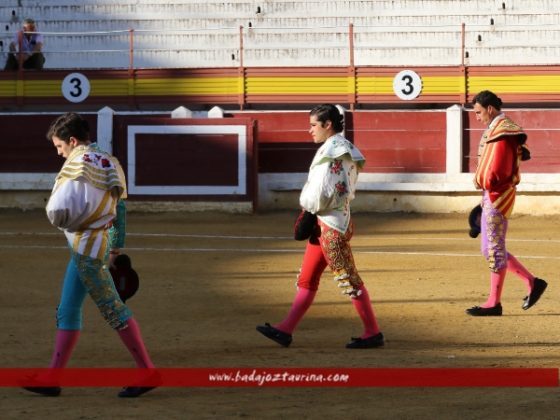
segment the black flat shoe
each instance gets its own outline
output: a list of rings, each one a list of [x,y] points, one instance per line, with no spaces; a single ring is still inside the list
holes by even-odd
[[[292,340],[292,335],[281,331],[273,327],[268,323],[263,324],[265,325],[257,325],[256,330],[268,338],[285,347],[287,347],[291,344]]]
[[[118,393],[118,397],[123,398],[135,398],[156,388],[157,387],[139,387],[131,386],[129,387],[125,387]]]
[[[141,381],[136,382],[136,384],[124,387],[121,390],[118,394],[118,397],[123,398],[135,398],[140,396],[162,385],[162,380],[160,375],[157,371],[153,371],[155,372],[150,373],[148,377]]]
[[[501,303],[499,303],[493,307],[488,308],[484,308],[477,306],[470,308],[465,311],[468,315],[475,316],[501,316],[502,314],[502,308]]]
[[[539,278],[535,278],[532,290],[530,294],[524,298],[524,302],[522,306],[522,310],[527,310],[537,303],[541,296],[544,292],[547,287],[547,282]]]
[[[352,337],[350,342],[346,344],[346,348],[353,349],[358,349],[375,348],[384,346],[384,337],[381,332],[373,336],[366,338]]]
[[[43,386],[45,387],[23,387],[23,390],[24,389],[31,392],[45,396],[54,397],[59,396],[61,393],[61,388],[59,387],[49,387]]]

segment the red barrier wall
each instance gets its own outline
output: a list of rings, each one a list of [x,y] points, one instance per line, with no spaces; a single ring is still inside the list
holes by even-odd
[[[58,172],[63,162],[62,158],[58,156],[55,148],[46,138],[46,134],[51,123],[59,114],[49,115],[41,114],[29,115],[0,115],[1,138],[0,151],[0,173],[33,173]],[[91,139],[95,139],[97,134],[97,115],[88,114],[84,116],[90,126]]]
[[[129,157],[128,125],[187,125],[246,126],[250,139],[246,171],[248,192],[239,196],[234,192],[221,196],[217,193],[213,198],[255,200],[258,174],[275,173],[307,173],[312,157],[319,146],[313,143],[309,134],[309,117],[307,111],[261,112],[228,113],[224,119],[170,119],[169,115],[151,116],[136,114],[115,114],[113,120],[114,154],[120,159],[126,171]],[[346,136],[360,148],[367,160],[364,173],[423,173],[444,174],[446,170],[447,120],[445,111],[366,111],[346,112]],[[184,142],[184,135],[138,133],[137,137],[135,178],[135,186],[159,185],[166,186],[239,186],[238,136],[226,133],[189,136],[190,142]],[[9,174],[28,174],[57,173],[63,163],[51,144],[44,137],[51,122],[58,114],[0,114],[0,123],[3,132],[0,157],[0,182],[15,190]],[[506,110],[507,114],[526,129],[532,160],[523,163],[523,173],[558,173],[560,169],[560,141],[556,140],[560,129],[560,110],[548,109],[544,110]],[[463,173],[475,171],[477,148],[483,129],[472,112],[464,112],[463,117],[463,137],[457,136],[457,141],[463,141]],[[90,124],[92,140],[97,138],[97,114],[83,114]],[[204,196],[188,195],[189,200],[207,199],[209,195]],[[185,199],[185,195],[167,194],[169,199]],[[139,198],[162,198],[165,194],[156,197],[137,194]]]
[[[374,173],[392,173],[396,172],[413,173],[444,173],[446,169],[446,112],[400,112],[366,112],[353,114],[351,127],[348,131],[350,136],[366,158],[366,164],[363,171]]]
[[[346,136],[357,145],[367,159],[364,172],[445,173],[446,131],[446,113],[441,111],[427,112],[349,112],[346,116]],[[313,156],[319,146],[313,143],[309,133],[309,116],[307,112],[284,112],[280,113],[250,113],[236,114],[258,119],[258,129],[259,173],[280,172],[307,172]]]

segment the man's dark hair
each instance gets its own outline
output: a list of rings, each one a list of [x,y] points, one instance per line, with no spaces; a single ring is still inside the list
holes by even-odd
[[[81,141],[89,141],[89,125],[87,121],[82,118],[78,113],[67,113],[60,116],[52,122],[46,136],[48,140],[52,140],[55,136],[67,143],[70,141],[70,137],[74,137]]]
[[[489,106],[493,106],[497,111],[501,110],[502,105],[502,101],[497,95],[492,92],[488,90],[485,90],[480,92],[476,95],[472,101],[472,105],[479,103],[482,107],[486,108]]]
[[[310,116],[315,116],[318,122],[324,123],[327,121],[331,121],[333,126],[334,131],[338,133],[344,130],[343,116],[339,111],[337,107],[331,104],[322,104],[313,108],[310,112]]]

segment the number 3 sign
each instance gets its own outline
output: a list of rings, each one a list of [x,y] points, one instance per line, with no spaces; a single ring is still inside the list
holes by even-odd
[[[62,92],[64,97],[69,101],[75,103],[81,102],[85,100],[89,95],[90,91],[90,85],[89,81],[86,76],[80,73],[72,73],[67,75],[64,79],[62,83]]]
[[[393,89],[396,96],[403,100],[412,100],[418,97],[422,90],[422,81],[419,75],[415,72],[411,70],[403,70],[396,75],[393,81]]]

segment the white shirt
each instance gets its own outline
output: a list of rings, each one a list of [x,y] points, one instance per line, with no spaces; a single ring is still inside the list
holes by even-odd
[[[33,52],[35,48],[36,44],[43,44],[43,35],[39,33],[32,33],[29,38],[22,33],[22,52],[29,54]],[[19,32],[14,35],[13,41],[16,47],[16,49],[19,48]]]
[[[302,208],[317,215],[322,222],[344,234],[348,228],[350,220],[350,202],[354,199],[359,170],[363,167],[366,160],[357,148],[339,133],[327,139],[318,150],[311,164],[307,181],[302,190],[300,197],[300,204]]]
[[[77,253],[102,260],[107,249],[107,225],[115,218],[117,201],[124,191],[125,187],[122,171],[118,162],[115,158],[101,151],[93,145],[88,146],[80,146],[72,151],[57,177],[56,182],[46,207],[47,216],[53,225],[64,231],[70,246]]]

